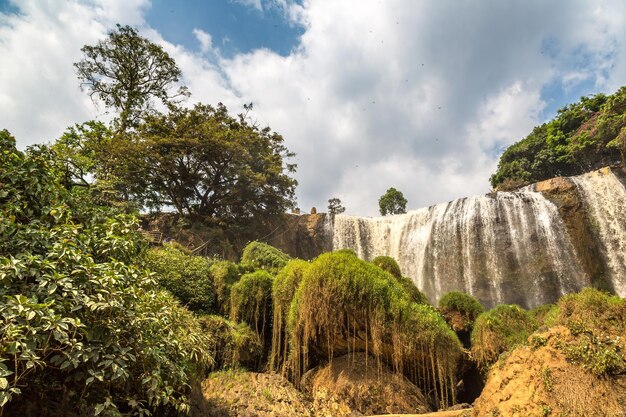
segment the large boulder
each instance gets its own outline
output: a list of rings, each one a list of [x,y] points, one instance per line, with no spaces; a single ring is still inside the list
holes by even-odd
[[[319,417],[338,417],[398,413],[415,414],[424,413],[430,411],[427,399],[416,386],[400,374],[393,372],[374,358],[362,352],[333,359],[328,365],[314,370],[305,375],[304,389],[310,391],[313,401],[314,414]]]

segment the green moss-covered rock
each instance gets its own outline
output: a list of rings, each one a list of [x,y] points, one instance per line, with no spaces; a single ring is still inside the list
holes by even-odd
[[[405,289],[410,296],[411,300],[419,304],[430,304],[430,302],[424,293],[420,291],[414,283],[412,279],[404,276],[400,276],[399,278],[396,278],[397,282]]]
[[[484,308],[477,299],[467,293],[455,291],[452,291],[445,294],[439,301],[439,309],[453,329],[458,332],[463,331],[471,331],[474,323],[478,316],[484,312]]]
[[[263,353],[263,348],[257,333],[252,330],[248,324],[244,323],[236,323],[217,315],[209,315],[198,318],[203,331],[210,341],[210,352],[214,360],[212,370],[217,370],[227,368],[236,368],[243,367],[249,369],[256,369],[261,361]]]
[[[481,369],[486,370],[497,361],[500,354],[510,350],[516,346],[525,344],[529,336],[537,327],[535,322],[527,311],[516,305],[500,305],[480,315],[475,322],[471,336],[472,354],[476,362]]]
[[[226,315],[230,313],[230,290],[233,284],[237,282],[241,276],[240,271],[237,265],[229,261],[218,261],[211,266],[209,271],[213,280],[216,296],[217,307],[222,315]]]
[[[305,272],[311,264],[305,260],[295,259],[290,261],[278,274],[273,283],[272,295],[273,299],[273,329],[272,346],[269,363],[271,369],[277,370],[283,366],[287,361],[288,341],[286,334],[287,323],[289,312],[289,307]]]
[[[215,311],[215,291],[210,271],[211,261],[205,257],[192,255],[175,245],[166,244],[162,247],[150,249],[144,254],[144,262],[147,268],[154,272],[160,285],[167,289],[187,307],[194,312],[209,313]]]
[[[276,272],[285,266],[290,259],[289,255],[288,255],[276,248],[265,243],[254,241],[251,242],[244,248],[241,259],[241,263],[250,265],[255,269],[264,269],[272,272]]]
[[[314,364],[345,353],[365,352],[389,364],[398,372],[402,372],[425,392],[431,393],[433,400],[442,405],[454,402],[454,398],[457,364],[461,350],[460,342],[438,311],[430,306],[415,303],[404,287],[387,272],[350,254],[334,252],[321,255],[306,270],[291,304],[289,318],[290,356],[290,368],[296,382]]]
[[[402,274],[400,268],[398,264],[392,257],[386,256],[378,256],[372,260],[372,263],[382,269],[390,273],[397,278],[401,278]]]
[[[272,293],[273,277],[266,271],[261,270],[255,272],[243,275],[240,280],[231,287],[231,297],[230,302],[231,306],[230,315],[231,320],[238,322],[244,322],[250,325],[253,330],[258,334],[263,346],[266,346],[269,339],[272,314]]]

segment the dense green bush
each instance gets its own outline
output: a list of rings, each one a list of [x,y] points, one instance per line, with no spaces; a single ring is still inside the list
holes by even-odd
[[[249,324],[252,328],[258,334],[262,344],[266,346],[271,334],[270,329],[272,317],[272,293],[273,277],[266,271],[260,270],[255,272],[243,275],[240,280],[231,287],[231,307],[230,318],[235,322],[244,322]]]
[[[212,278],[216,296],[217,307],[222,315],[228,315],[230,312],[230,290],[233,284],[237,282],[241,276],[240,271],[237,265],[229,261],[218,261],[211,265],[209,270]]]
[[[599,166],[609,164],[626,157],[626,87],[622,87],[612,95],[599,94],[593,97],[582,97],[580,101],[560,109],[554,119],[549,122],[537,127],[525,138],[506,149],[500,159],[497,171],[490,178],[492,186],[499,189],[511,189],[534,182],[562,175],[577,175]]]
[[[289,365],[292,377],[296,381],[315,364],[341,354],[359,351],[364,351],[392,365],[397,371],[402,372],[425,392],[431,394],[436,403],[443,406],[454,401],[457,364],[461,350],[459,340],[435,308],[413,302],[410,295],[398,281],[385,271],[348,253],[325,253],[315,259],[304,273],[290,307],[288,326],[290,343]]]
[[[241,259],[241,263],[250,265],[255,269],[263,269],[275,273],[285,266],[290,259],[289,255],[265,243],[255,241],[251,242],[244,248]]]
[[[235,368],[244,367],[248,369],[256,369],[262,359],[263,349],[258,335],[245,323],[235,323],[223,317],[215,315],[207,315],[199,318],[200,324],[210,342],[209,352],[215,360],[211,367],[212,370],[218,370],[226,368]]]
[[[208,341],[200,330],[198,321],[166,292],[159,289],[149,274],[131,265],[142,249],[136,218],[112,214],[111,210],[93,205],[86,193],[79,197],[63,187],[64,172],[47,148],[31,148],[23,153],[16,150],[14,139],[5,131],[0,133],[0,311],[0,403],[7,415],[21,415],[25,406],[30,409],[63,410],[64,415],[79,414],[83,415],[104,414],[145,415],[149,410],[163,415],[188,410],[187,396],[190,380],[209,364]]]
[[[394,277],[398,278],[402,277],[402,273],[398,264],[392,257],[386,256],[378,256],[372,260],[372,263],[387,272],[391,273]]]
[[[215,311],[215,293],[211,271],[211,263],[207,258],[186,253],[179,248],[171,244],[164,244],[163,247],[154,248],[147,251],[144,256],[145,266],[156,274],[156,278],[161,286],[168,290],[182,302],[186,307],[195,312],[208,313]]]
[[[498,306],[478,316],[471,335],[471,351],[475,361],[481,369],[485,370],[499,359],[498,358],[502,353],[510,350],[516,346],[525,344],[529,336],[536,328],[536,324],[527,311],[516,305],[498,305]]]
[[[448,322],[455,331],[471,331],[477,317],[484,312],[484,308],[477,299],[467,293],[455,291],[452,291],[445,294],[439,301],[439,309]]]

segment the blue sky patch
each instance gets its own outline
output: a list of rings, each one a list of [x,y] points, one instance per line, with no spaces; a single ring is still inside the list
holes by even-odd
[[[259,48],[266,48],[284,56],[288,55],[298,44],[304,29],[289,21],[282,10],[276,6],[265,7],[263,11],[231,0],[192,2],[176,2],[165,0],[152,0],[151,6],[147,11],[145,17],[148,24],[159,32],[167,41],[184,46],[191,50],[200,50],[200,44],[193,33],[193,29],[200,29],[211,35],[214,47],[218,48],[223,56],[228,58],[240,53],[246,53]]]

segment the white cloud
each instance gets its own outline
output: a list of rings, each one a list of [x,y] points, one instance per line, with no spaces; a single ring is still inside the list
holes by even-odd
[[[261,0],[233,0],[236,2],[248,7],[252,7],[260,11],[263,11],[263,5]]]
[[[200,29],[194,27],[193,33],[200,44],[201,52],[205,54],[213,49],[212,38],[210,34]]]
[[[52,1],[43,4],[34,0],[20,5],[23,17],[3,17],[0,22],[0,55],[5,59],[0,67],[0,126],[7,126],[23,143],[52,138],[68,124],[94,116],[93,106],[77,87],[71,65],[79,56],[78,48],[103,36],[105,29],[118,21],[143,26],[143,33],[164,46],[180,65],[195,100],[211,103],[222,101],[236,113],[245,102],[255,102],[253,117],[284,135],[287,146],[298,154],[299,205],[306,211],[312,206],[323,210],[329,197],[340,196],[351,213],[376,214],[378,198],[390,185],[402,190],[413,208],[489,190],[487,181],[498,160],[495,150],[521,139],[539,122],[547,98],[540,95],[547,85],[560,84],[571,90],[592,80],[596,90],[610,91],[626,83],[625,8],[619,1],[530,1],[514,3],[498,1],[467,2],[359,1],[309,0],[301,4],[286,0],[246,1],[252,8],[281,7],[291,24],[301,24],[305,30],[298,46],[288,57],[263,49],[224,59],[207,31],[193,30],[201,46],[201,54],[169,43],[143,23],[144,2],[127,3],[120,0],[105,8],[102,2],[76,3]]]

